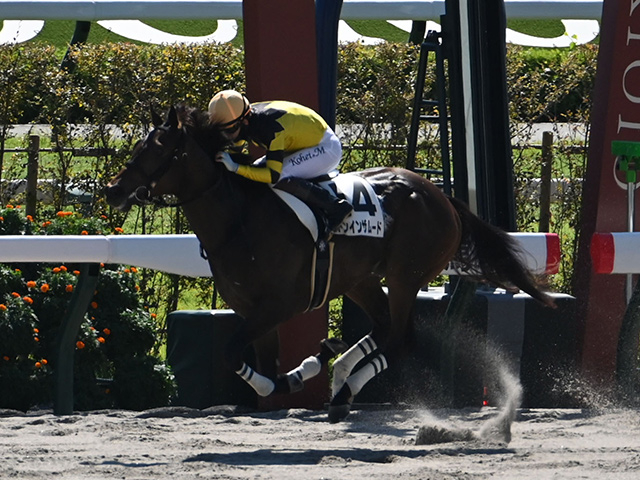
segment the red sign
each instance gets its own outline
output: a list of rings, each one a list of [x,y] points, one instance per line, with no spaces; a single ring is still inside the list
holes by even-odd
[[[593,232],[621,232],[627,230],[627,187],[616,175],[616,158],[611,152],[611,145],[614,140],[640,141],[640,0],[604,0],[598,63],[592,115],[588,163],[583,200],[582,224],[580,232],[580,243],[576,266],[575,293],[578,301],[577,310],[578,320],[582,325],[582,367],[591,379],[609,382],[614,379],[617,344],[621,321],[626,308],[625,283],[627,277],[619,275],[605,275],[594,273],[588,252]]]

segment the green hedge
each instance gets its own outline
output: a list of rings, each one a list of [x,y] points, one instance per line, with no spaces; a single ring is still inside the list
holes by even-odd
[[[88,45],[71,52],[75,68],[72,73],[62,71],[52,47],[35,44],[1,46],[0,55],[0,124],[25,123],[85,123],[137,124],[148,120],[148,105],[154,104],[165,107],[182,100],[196,106],[204,107],[215,92],[224,88],[244,90],[243,51],[230,45],[163,46],[103,43]],[[384,43],[377,46],[350,44],[339,46],[338,120],[347,123],[405,123],[412,96],[418,50],[415,46],[399,43]],[[583,120],[578,117],[592,86],[597,48],[594,44],[566,49],[534,49],[510,46],[508,56],[508,76],[515,121]],[[431,69],[428,79],[432,82],[434,77]]]

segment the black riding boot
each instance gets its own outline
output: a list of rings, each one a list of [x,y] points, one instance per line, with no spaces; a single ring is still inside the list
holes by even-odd
[[[353,210],[352,206],[346,201],[336,197],[320,186],[312,182],[305,179],[294,177],[287,177],[277,183],[274,187],[287,192],[295,196],[309,205],[310,207],[319,209],[325,216],[325,227],[323,232],[319,232],[319,240],[327,240],[334,229],[339,226],[342,222]]]

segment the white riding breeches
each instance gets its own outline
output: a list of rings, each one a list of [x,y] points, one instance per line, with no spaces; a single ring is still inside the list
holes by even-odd
[[[323,137],[317,146],[299,150],[285,157],[283,161],[283,166],[280,178],[295,177],[308,179],[318,177],[326,174],[337,169],[342,156],[342,147],[340,141],[331,128],[327,128]]]

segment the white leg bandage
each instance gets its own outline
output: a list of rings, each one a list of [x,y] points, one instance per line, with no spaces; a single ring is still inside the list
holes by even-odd
[[[349,349],[339,358],[334,362],[333,367],[332,396],[335,396],[340,390],[358,362],[377,349],[377,345],[370,335],[367,335]]]
[[[287,376],[296,376],[303,382],[318,375],[321,370],[321,364],[319,359],[314,356],[311,356],[307,358],[296,368],[287,373]]]
[[[256,392],[259,396],[265,397],[271,394],[275,388],[274,382],[266,377],[257,373],[244,362],[241,369],[235,372],[248,383]]]
[[[385,356],[383,354],[379,354],[374,359],[348,378],[346,382],[350,389],[353,396],[357,395],[367,382],[380,373],[385,370],[388,366]]]

